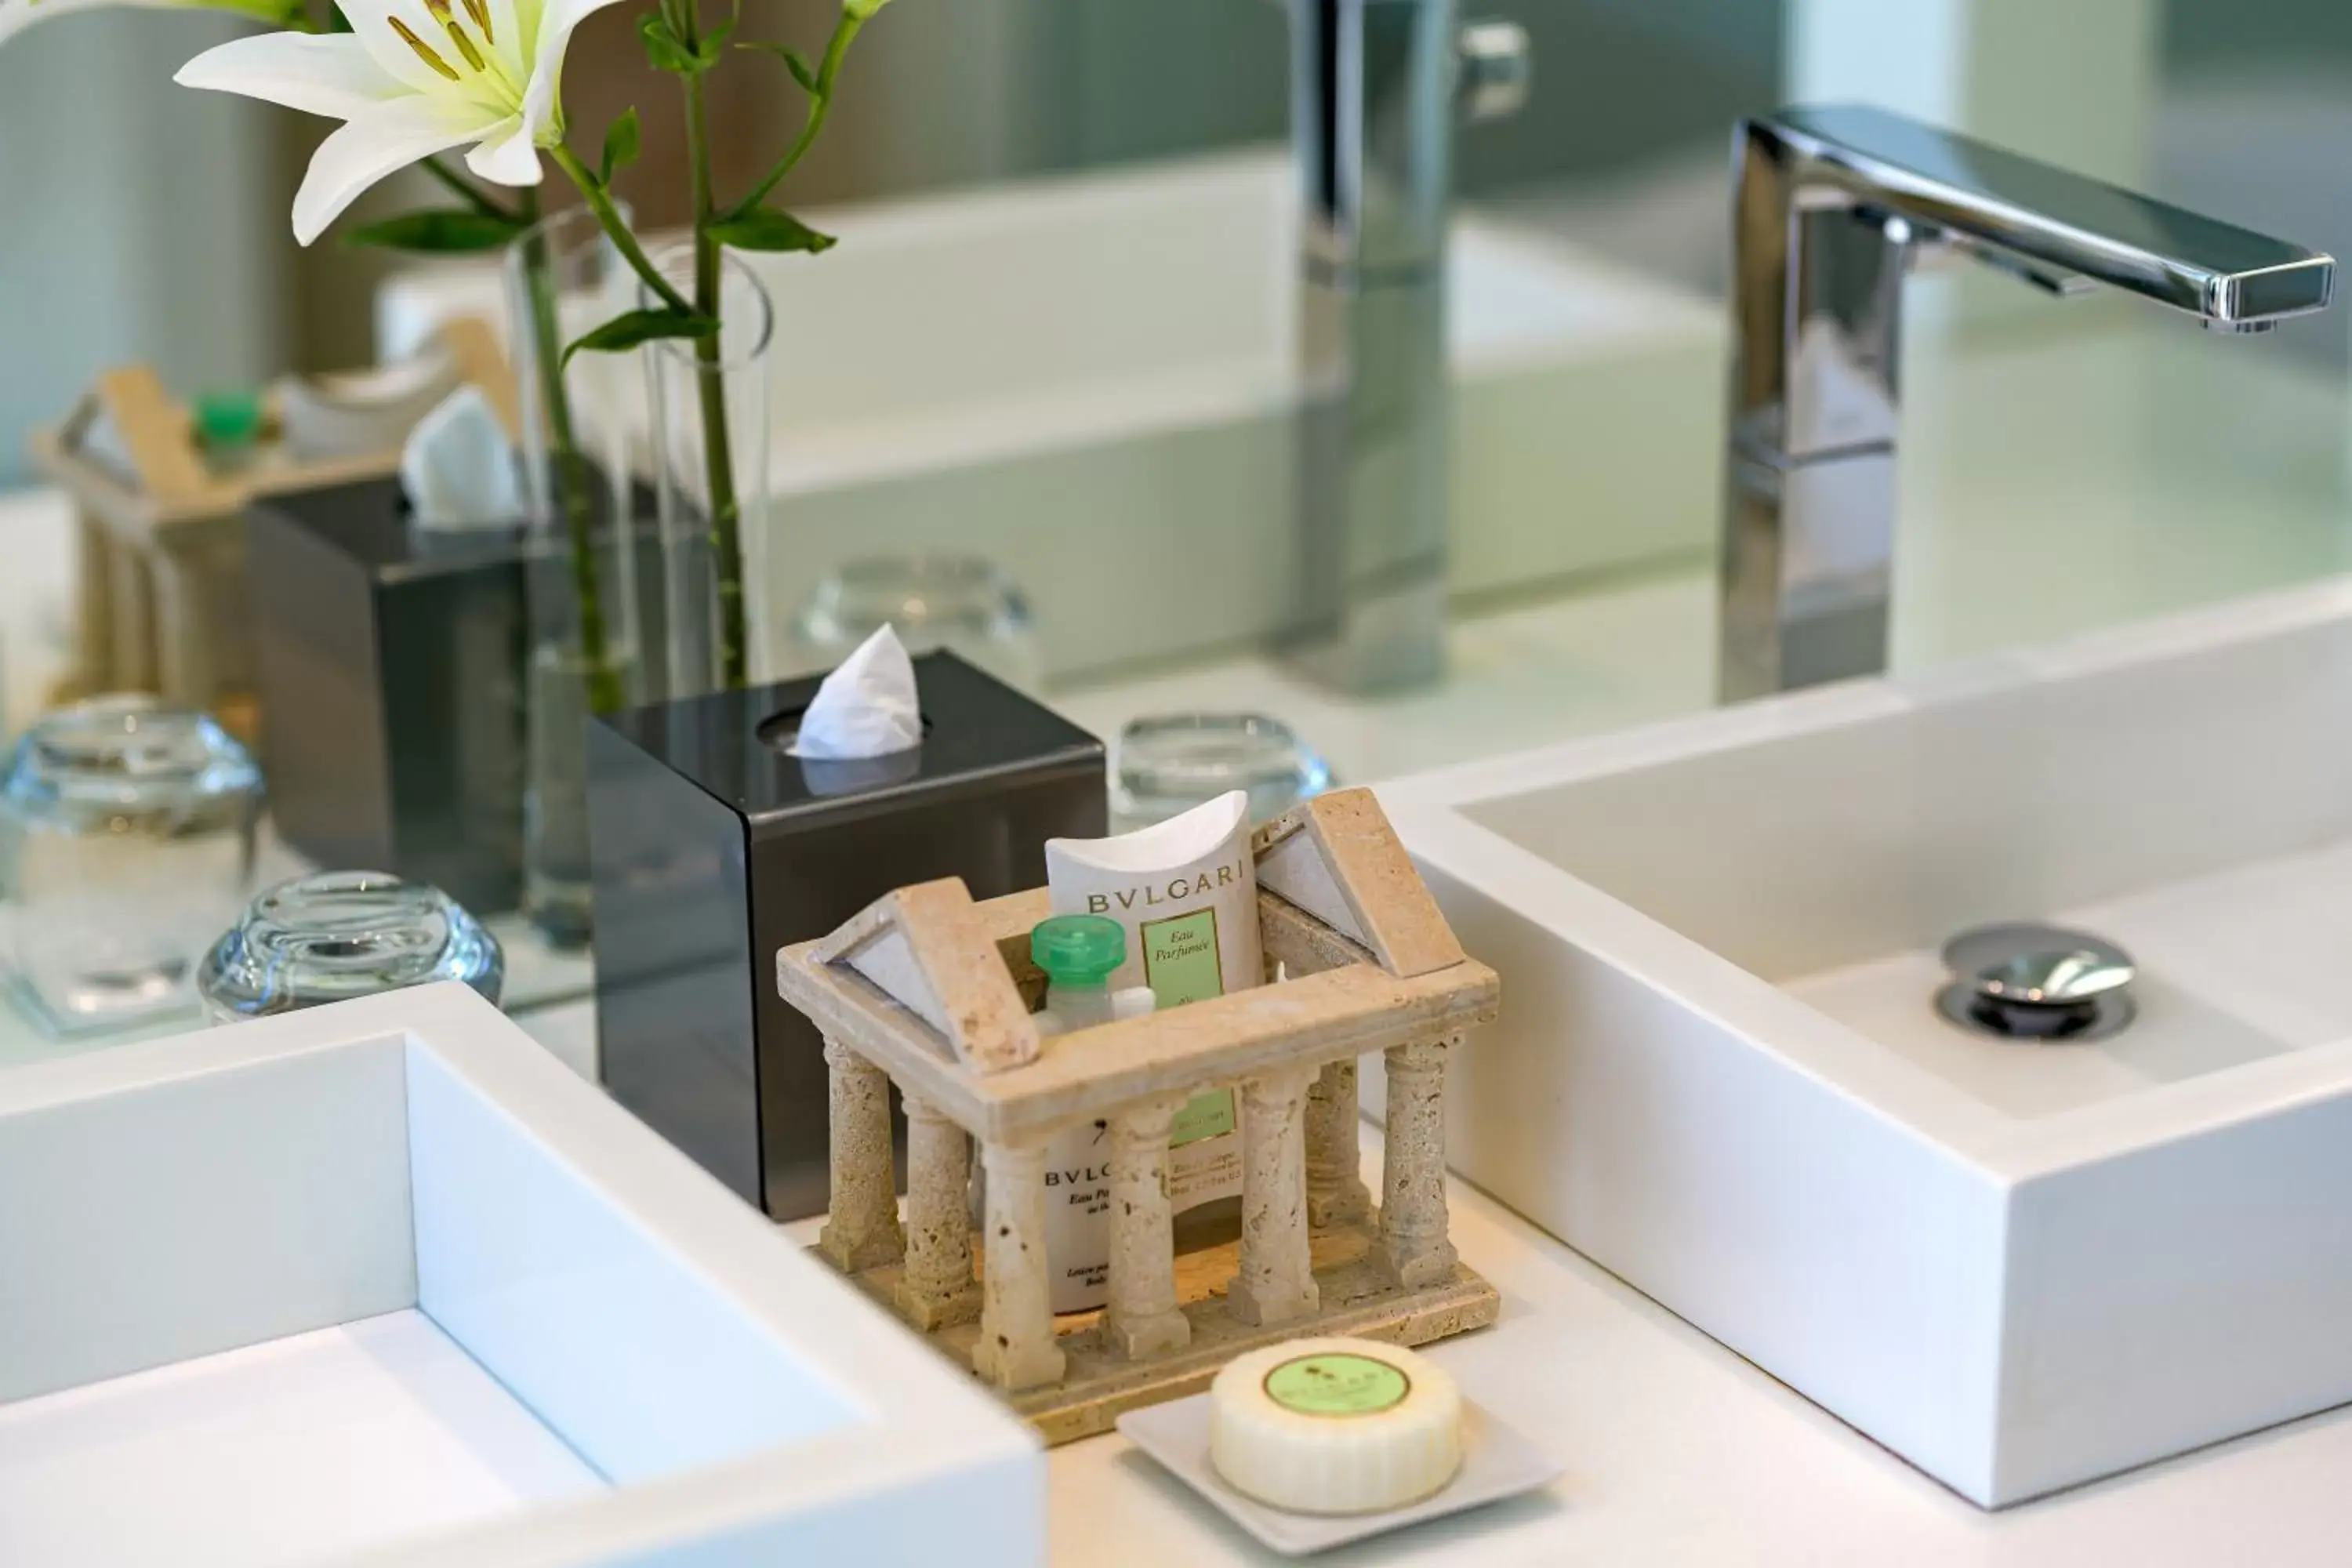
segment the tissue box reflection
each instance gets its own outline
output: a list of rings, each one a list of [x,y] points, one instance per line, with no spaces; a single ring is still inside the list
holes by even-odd
[[[385,478],[272,497],[255,505],[247,521],[257,683],[265,709],[264,764],[278,832],[299,851],[327,867],[380,868],[437,887],[477,913],[514,908],[520,887],[523,763],[521,665],[527,638],[520,526],[425,540],[411,530],[396,479]]]
[[[512,910],[520,897],[525,752],[523,665],[530,635],[524,574],[530,551],[520,524],[435,534],[414,528],[396,478],[277,494],[254,504],[246,525],[257,685],[264,710],[263,762],[276,828],[300,853],[327,867],[379,868],[438,887],[477,914]],[[638,525],[637,616],[643,646],[661,647],[661,544],[651,521]]]
[[[925,739],[918,749],[866,760],[799,759],[790,749],[818,679],[688,700],[593,721],[588,749],[596,907],[594,936],[602,1078],[614,1096],[742,1195],[781,1221],[819,1213],[826,1206],[827,1086],[821,1040],[806,1019],[777,996],[772,966],[778,949],[823,935],[895,887],[957,876],[982,900],[1044,883],[1046,838],[1101,836],[1108,826],[1104,749],[1099,740],[947,652],[915,659]]]

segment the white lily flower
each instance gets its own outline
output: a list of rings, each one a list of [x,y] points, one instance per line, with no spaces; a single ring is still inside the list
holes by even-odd
[[[509,186],[534,185],[541,178],[539,148],[560,143],[563,133],[560,90],[563,56],[577,24],[613,0],[341,0],[341,10],[354,30],[346,34],[274,33],[229,42],[194,58],[174,78],[185,86],[234,92],[346,122],[319,147],[293,205],[293,225],[298,240],[307,247],[362,193],[393,173],[434,153],[470,143],[467,165],[482,179]]]

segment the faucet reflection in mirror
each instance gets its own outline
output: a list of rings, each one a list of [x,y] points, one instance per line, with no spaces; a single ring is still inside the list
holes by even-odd
[[[1523,103],[1528,86],[1528,38],[1515,24],[1459,25],[1455,0],[1292,0],[1293,129],[1302,194],[1297,597],[1281,639],[1286,657],[1315,679],[1345,691],[1370,692],[1427,684],[1443,676],[1451,480],[1445,296],[1454,119],[1507,116]]]
[[[1733,355],[1726,525],[1721,567],[1720,697],[1730,701],[1885,669],[1895,508],[1902,283],[1915,258],[1932,249],[1954,249],[2053,292],[2072,293],[2101,283],[2198,317],[2208,328],[2252,334],[2328,304],[2336,268],[2332,258],[1875,109],[1794,108],[1741,124],[1734,148]]]

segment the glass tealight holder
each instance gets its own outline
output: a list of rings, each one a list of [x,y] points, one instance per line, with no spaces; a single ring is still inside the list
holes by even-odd
[[[226,1024],[444,981],[463,982],[495,1005],[503,990],[504,954],[498,942],[473,916],[436,889],[378,871],[320,872],[282,883],[262,893],[205,956],[197,983],[209,1023]]]
[[[1264,824],[1332,786],[1332,774],[1322,758],[1282,721],[1259,714],[1194,712],[1144,717],[1129,722],[1120,732],[1112,757],[1113,784],[1111,805],[1114,831],[1124,832],[1153,825],[1238,788],[1249,794],[1253,824]]]
[[[12,749],[0,784],[0,952],[16,994],[40,1026],[58,1036],[98,1032],[193,1005],[191,978],[206,943],[250,893],[263,790],[260,772],[246,750],[209,717],[132,694],[95,699],[37,721]]]
[[[821,580],[794,620],[793,661],[803,674],[830,671],[885,624],[893,626],[911,655],[945,648],[1017,689],[1034,693],[1043,681],[1043,658],[1029,605],[1022,588],[1001,568],[982,557],[924,553],[858,559],[844,563]]]

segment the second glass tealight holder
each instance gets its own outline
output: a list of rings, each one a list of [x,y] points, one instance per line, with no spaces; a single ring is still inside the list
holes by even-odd
[[[1020,586],[1000,567],[980,557],[945,553],[870,557],[843,563],[820,581],[794,621],[792,657],[803,674],[830,671],[884,625],[892,626],[911,654],[947,649],[1018,690],[1034,693],[1044,679],[1043,659],[1029,605]]]
[[[279,884],[262,894],[205,956],[198,982],[208,1022],[218,1026],[446,980],[461,981],[496,1005],[502,991],[504,956],[499,942],[474,917],[437,889],[376,871],[322,872]]]
[[[1112,759],[1114,784],[1110,802],[1115,832],[1146,827],[1237,789],[1248,793],[1252,823],[1263,824],[1332,787],[1332,774],[1323,759],[1282,721],[1260,714],[1195,712],[1149,716],[1130,721],[1121,730]]]

